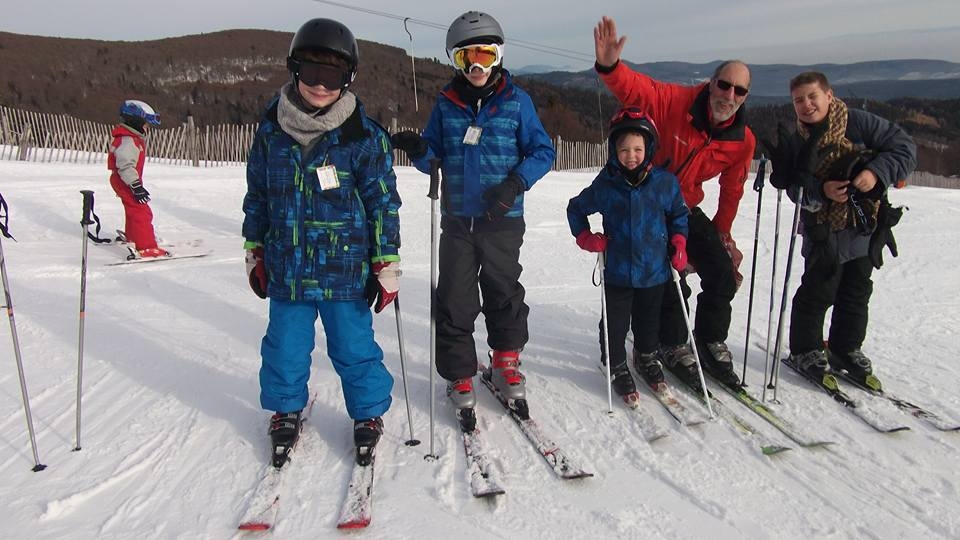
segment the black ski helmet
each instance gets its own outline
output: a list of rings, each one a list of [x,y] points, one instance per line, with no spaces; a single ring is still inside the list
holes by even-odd
[[[295,74],[298,57],[298,53],[302,51],[314,51],[330,53],[342,58],[347,62],[350,75],[348,83],[343,86],[344,90],[355,79],[359,62],[359,52],[357,42],[351,31],[343,24],[330,19],[316,18],[305,22],[295,34],[290,45],[287,61],[287,67],[291,74]]]
[[[615,147],[617,139],[623,131],[636,132],[643,136],[646,144],[644,160],[640,167],[647,167],[656,152],[658,144],[658,132],[655,124],[651,118],[638,107],[624,107],[612,116],[609,126],[609,138],[611,148]]]
[[[476,11],[469,11],[456,18],[448,29],[446,37],[446,51],[449,56],[455,47],[468,44],[483,43],[492,43],[503,44],[505,40],[503,31],[499,23],[493,17],[488,14]]]

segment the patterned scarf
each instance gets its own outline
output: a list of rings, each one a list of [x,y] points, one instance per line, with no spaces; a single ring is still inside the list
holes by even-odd
[[[850,161],[858,153],[853,143],[845,137],[847,125],[848,109],[844,102],[834,97],[830,103],[826,120],[826,130],[818,141],[819,162],[815,175],[822,183],[831,180],[848,180],[846,170],[837,170],[839,166]],[[849,203],[839,203],[828,199],[823,208],[817,212],[817,223],[829,223],[831,230],[837,231],[856,226],[858,218]],[[879,205],[878,201],[861,199],[859,202],[864,212],[871,216],[875,224]],[[805,140],[811,136],[811,128],[798,120],[798,131]]]

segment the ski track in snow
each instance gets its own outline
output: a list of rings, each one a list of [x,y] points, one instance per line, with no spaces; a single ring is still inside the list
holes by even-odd
[[[530,340],[522,355],[532,417],[593,478],[560,481],[492,395],[477,382],[479,427],[506,494],[486,501],[472,498],[460,434],[439,378],[429,388],[429,202],[426,175],[398,167],[403,239],[402,305],[414,434],[422,443],[410,448],[393,311],[375,316],[375,333],[397,382],[376,462],[373,521],[363,538],[449,538],[451,530],[470,538],[955,538],[960,536],[960,434],[938,432],[889,404],[848,388],[850,394],[912,429],[898,434],[879,434],[788,369],[782,369],[774,411],[813,438],[837,443],[825,448],[803,449],[723,392],[715,392],[727,408],[791,451],[764,457],[756,441],[720,418],[692,427],[681,426],[641,387],[641,408],[670,433],[668,437],[649,444],[617,396],[608,415],[605,379],[597,372],[600,290],[591,283],[596,256],[577,250],[563,214],[567,200],[593,179],[592,173],[552,173],[526,194],[527,232],[521,258],[530,313]],[[247,291],[240,234],[243,167],[200,169],[147,164],[158,234],[171,243],[201,238],[211,256],[132,267],[103,267],[120,256],[113,247],[89,245],[84,363],[82,451],[70,452],[74,445],[80,261],[80,189],[95,189],[105,238],[122,225],[122,209],[107,184],[104,166],[0,162],[0,188],[10,207],[10,229],[19,242],[3,242],[41,459],[50,468],[34,474],[13,358],[0,375],[0,505],[9,509],[0,537],[78,540],[88,538],[250,538],[234,529],[270,452],[265,429],[269,414],[258,406],[259,342],[266,325],[266,304]],[[890,194],[895,203],[911,206],[895,233],[902,253],[877,272],[866,350],[889,391],[955,421],[960,413],[960,370],[955,363],[953,329],[960,325],[960,300],[953,294],[960,282],[949,269],[960,266],[959,237],[960,191],[910,188]],[[333,538],[353,459],[351,427],[319,326],[310,387],[318,396],[283,488],[274,538]],[[762,220],[747,376],[752,394],[761,397],[765,354],[753,344],[766,342],[775,193],[767,189]],[[748,275],[756,211],[756,193],[746,192],[734,229]],[[736,297],[728,344],[738,361],[742,358],[749,282]],[[792,207],[784,197],[778,260],[785,260]],[[429,397],[436,399],[435,460],[429,462]],[[479,358],[486,358],[486,330],[481,316],[475,334]],[[706,413],[704,406],[679,389],[673,391],[686,407]],[[717,185],[707,182],[704,211],[711,216]],[[779,262],[774,290],[779,303],[784,268]],[[0,357],[10,345],[7,330],[0,328]],[[803,267],[795,260],[791,288],[795,290]]]

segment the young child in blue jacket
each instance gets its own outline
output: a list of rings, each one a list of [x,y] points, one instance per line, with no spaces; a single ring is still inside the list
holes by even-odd
[[[301,429],[302,411],[307,404],[312,352],[315,346],[315,322],[319,314],[326,338],[327,352],[340,379],[347,411],[353,421],[358,463],[368,462],[383,430],[382,416],[391,404],[392,377],[383,363],[383,352],[374,339],[370,303],[379,312],[396,297],[398,289],[400,235],[398,209],[400,204],[387,132],[365,115],[361,102],[347,89],[356,75],[359,58],[356,39],[342,23],[327,19],[313,19],[304,24],[293,37],[287,62],[292,79],[268,107],[252,144],[247,169],[247,192],[243,204],[249,283],[257,295],[269,299],[269,323],[261,345],[261,407],[274,412],[270,427],[275,467],[284,465]]]
[[[681,195],[676,177],[667,170],[650,165],[659,139],[655,125],[640,109],[631,107],[620,110],[610,121],[609,162],[591,184],[568,202],[567,215],[570,228],[578,246],[585,251],[605,253],[604,286],[610,352],[605,351],[602,319],[600,325],[601,361],[605,364],[609,357],[613,388],[628,405],[635,406],[639,397],[626,361],[625,341],[628,330],[633,330],[635,369],[655,391],[664,381],[657,353],[659,342],[660,308],[664,292],[671,279],[670,265],[681,272],[687,265],[686,246],[688,210]],[[588,216],[597,213],[602,215],[603,234],[591,232]]]
[[[504,35],[499,23],[487,13],[467,12],[451,23],[446,36],[446,49],[457,70],[453,80],[441,91],[422,136],[406,131],[393,136],[394,145],[405,151],[419,170],[428,172],[431,158],[441,159],[443,173],[441,234],[439,250],[436,353],[438,373],[449,382],[447,392],[459,414],[463,430],[471,431],[475,424],[473,378],[479,368],[473,335],[476,317],[483,312],[488,333],[487,344],[492,349],[490,379],[502,399],[523,417],[527,417],[524,376],[519,372],[519,354],[528,340],[528,307],[524,301],[525,290],[518,280],[521,273],[519,255],[525,229],[523,214],[523,193],[550,170],[556,154],[529,96],[512,82],[509,72],[502,67]]]

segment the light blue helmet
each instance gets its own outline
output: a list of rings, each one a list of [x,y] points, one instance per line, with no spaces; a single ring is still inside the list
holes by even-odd
[[[120,111],[120,116],[125,120],[129,120],[139,124],[147,123],[156,126],[161,125],[160,117],[151,106],[144,102],[139,100],[125,100],[121,106]]]

